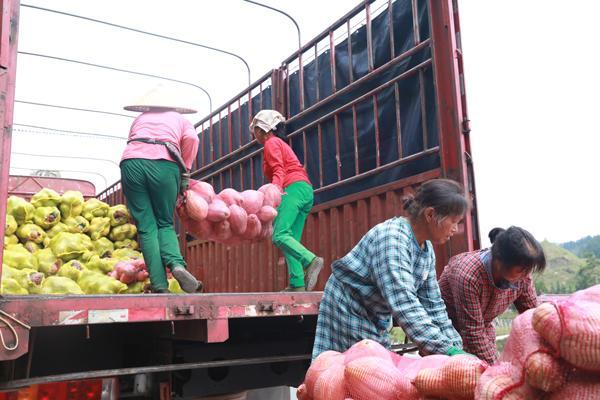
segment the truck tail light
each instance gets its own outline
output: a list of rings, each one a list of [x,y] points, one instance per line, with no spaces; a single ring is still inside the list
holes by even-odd
[[[0,400],[118,400],[118,386],[116,377],[110,379],[106,379],[71,381],[34,385],[9,392],[4,392],[0,393]]]

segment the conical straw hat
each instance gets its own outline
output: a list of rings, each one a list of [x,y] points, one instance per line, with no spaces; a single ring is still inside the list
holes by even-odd
[[[184,114],[196,113],[198,111],[189,107],[182,107],[182,103],[187,101],[180,96],[175,91],[160,84],[136,100],[130,105],[124,107],[125,110],[137,112],[162,111],[175,111]]]

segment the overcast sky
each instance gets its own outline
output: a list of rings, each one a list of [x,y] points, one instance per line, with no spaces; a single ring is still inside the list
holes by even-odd
[[[529,0],[493,2],[477,0],[459,0],[468,101],[481,230],[485,234],[493,226],[521,225],[540,238],[560,242],[600,233],[599,130],[600,57],[598,49],[600,4],[590,1]],[[70,18],[21,7],[19,50],[68,58],[169,77],[202,86],[211,94],[215,108],[246,87],[247,77],[243,64],[234,58],[184,44],[178,44]],[[294,52],[297,42],[295,27],[284,17],[239,0],[206,1],[100,0],[23,0],[24,4],[43,6],[220,47],[240,54],[250,65],[254,81]],[[18,59],[16,99],[96,109],[132,115],[121,107],[154,86],[158,80],[22,55]],[[118,163],[124,144],[123,140],[47,134],[41,129],[15,126],[12,152],[101,158],[109,161],[45,158],[13,154],[12,165],[14,174],[40,168],[86,172],[63,172],[63,176],[91,179],[100,190],[119,178]],[[15,123],[126,137],[132,118],[44,108],[20,103],[16,105]],[[357,4],[356,0],[264,0],[296,17],[305,43]],[[194,123],[208,112],[207,98],[198,88],[180,86],[181,90],[200,111],[188,118]]]

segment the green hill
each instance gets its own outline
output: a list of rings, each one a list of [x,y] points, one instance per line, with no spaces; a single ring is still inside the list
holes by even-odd
[[[600,258],[600,235],[595,236],[588,236],[579,240],[565,243],[564,242],[561,246],[575,254],[579,257],[585,258],[586,257],[595,256],[596,258]]]
[[[547,261],[547,266],[545,272],[541,275],[535,276],[535,282],[538,292],[543,293],[552,293],[556,294],[563,293],[570,293],[576,290],[577,275],[579,271],[587,262],[574,254],[558,245],[544,240],[541,244],[544,249]]]

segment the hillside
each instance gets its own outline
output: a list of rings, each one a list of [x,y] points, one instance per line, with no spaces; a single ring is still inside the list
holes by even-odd
[[[575,291],[578,271],[587,263],[585,261],[569,251],[556,244],[543,240],[542,245],[544,249],[547,261],[547,266],[544,274],[535,276],[535,282],[538,292],[543,293],[570,293]]]
[[[561,246],[566,249],[573,253],[579,257],[583,258],[588,257],[591,255],[595,256],[596,258],[600,258],[600,235],[595,236],[588,236],[579,240],[565,243],[564,242]]]

